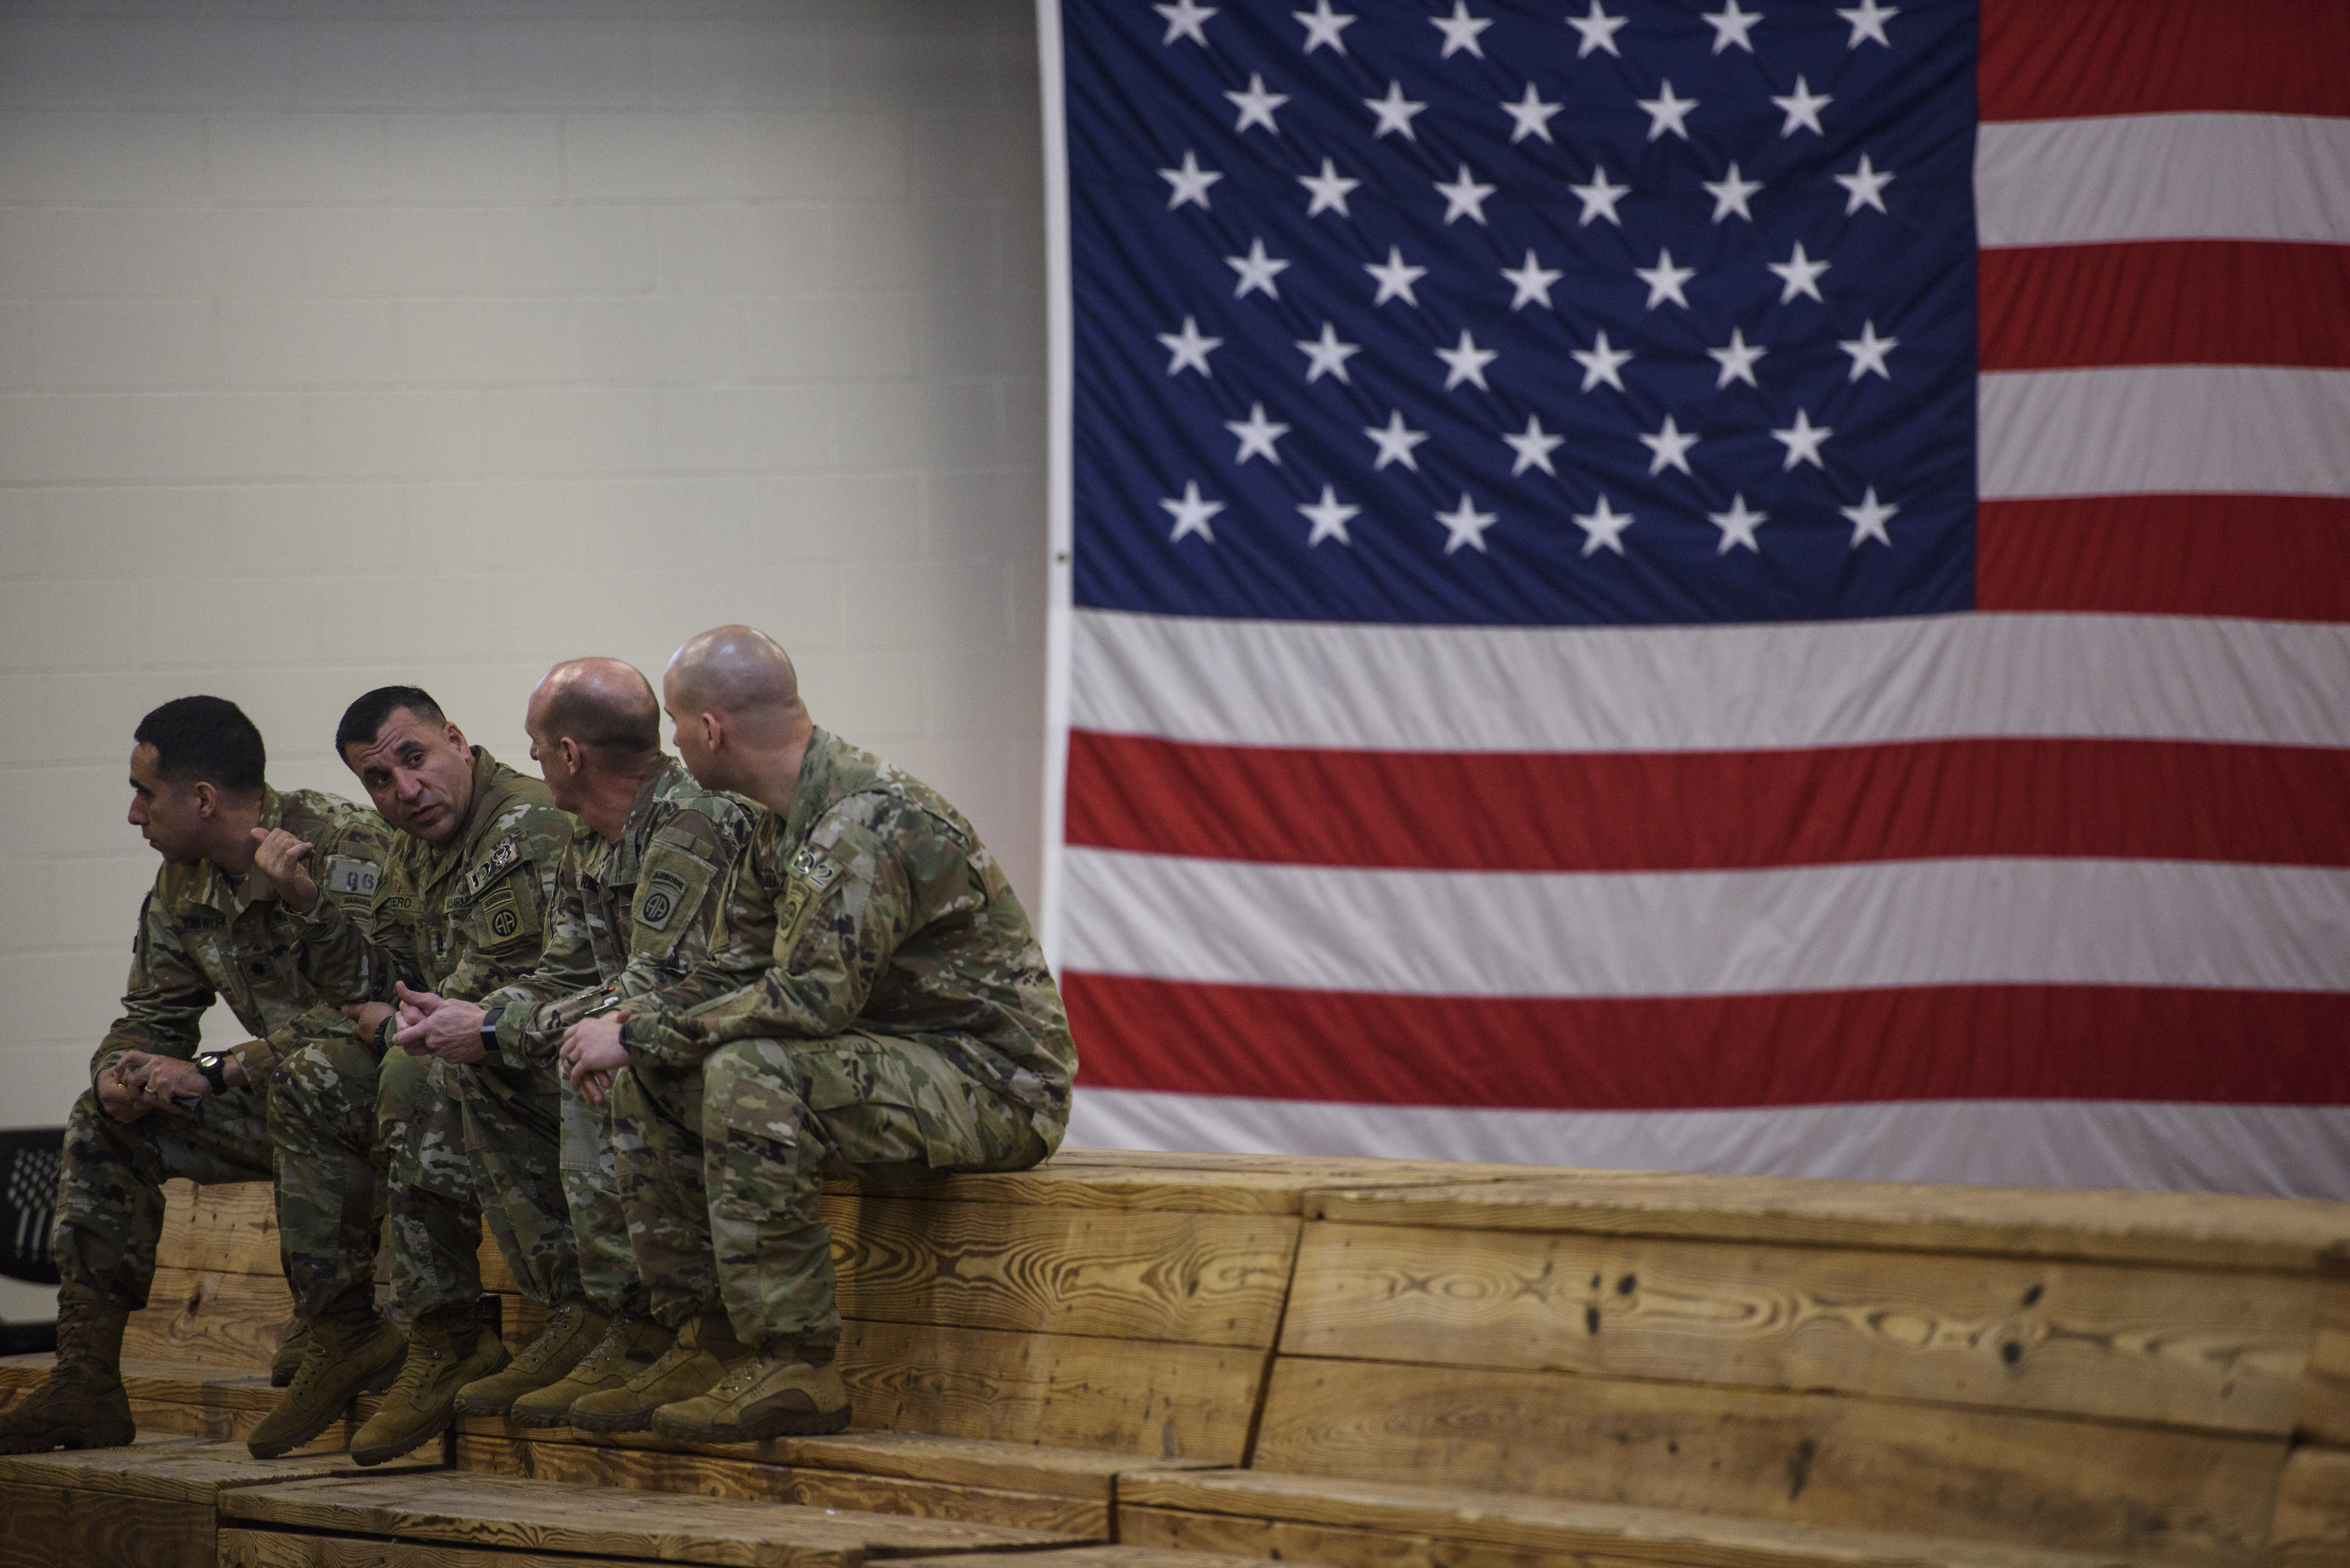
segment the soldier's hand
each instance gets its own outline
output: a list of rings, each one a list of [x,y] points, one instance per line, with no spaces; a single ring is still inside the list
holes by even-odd
[[[400,989],[401,1027],[394,1036],[394,1042],[413,1054],[429,1054],[456,1065],[472,1064],[488,1054],[479,1034],[484,1011],[477,1003],[408,991],[404,984]]]
[[[257,843],[254,866],[276,889],[281,901],[304,914],[315,908],[320,895],[320,888],[300,862],[313,854],[313,846],[282,828],[267,829],[256,827],[251,831]]]
[[[338,1012],[353,1022],[359,1036],[371,1040],[385,1020],[395,1015],[396,1010],[392,1005],[380,1001],[341,1005]]]
[[[132,1082],[143,1085],[143,1100],[149,1109],[163,1109],[178,1116],[187,1113],[173,1101],[184,1097],[205,1098],[213,1093],[211,1085],[195,1064],[164,1056],[149,1056],[141,1073],[132,1075]]]
[[[143,1064],[153,1058],[143,1053],[129,1052],[100,1074],[96,1087],[102,1109],[113,1119],[127,1124],[140,1119],[150,1109],[140,1085],[143,1076]]]
[[[621,1026],[630,1014],[623,1009],[575,1023],[567,1030],[559,1048],[559,1058],[571,1083],[593,1106],[604,1106],[612,1072],[627,1064],[628,1054],[621,1039]]]

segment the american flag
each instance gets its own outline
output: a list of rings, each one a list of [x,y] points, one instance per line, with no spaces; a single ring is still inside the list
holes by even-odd
[[[2350,10],[2334,0],[1042,0],[1055,251],[1055,750],[1045,922],[1082,1051],[1078,1141],[1878,1177],[2350,1194]]]

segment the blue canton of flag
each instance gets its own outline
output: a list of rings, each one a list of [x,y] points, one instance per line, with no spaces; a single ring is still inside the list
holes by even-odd
[[[1578,11],[1486,0],[1422,4],[1065,0],[1074,352],[1075,602],[1083,607],[1228,618],[1514,626],[1823,619],[1966,610],[1973,603],[1977,323],[1973,175],[1976,13],[1973,5],[1684,5],[1587,0]]]

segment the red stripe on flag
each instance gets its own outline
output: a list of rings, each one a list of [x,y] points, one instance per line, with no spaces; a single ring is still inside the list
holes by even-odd
[[[1988,371],[2168,364],[2235,364],[2323,368],[2350,367],[2350,245],[2228,241],[2168,241],[2131,244],[1988,249],[1980,256],[1981,368]]]
[[[2151,614],[2334,622],[2350,621],[2350,498],[2233,494],[2152,494],[1985,501],[1977,509],[1976,607],[1985,611]]]
[[[1575,871],[1727,869],[1955,857],[2077,857],[2350,866],[2350,750],[2095,739],[1970,739],[1789,751],[1608,753],[1461,753],[1209,746],[1072,730],[1068,763],[1066,842],[1101,848],[1253,862],[1424,869]]]
[[[2198,111],[2350,116],[2350,5],[2330,0],[1983,0],[1977,88],[1981,119],[1990,121]]]
[[[1074,971],[1061,981],[1081,1059],[1080,1085],[1324,1102],[1627,1110],[1954,1099],[2069,1099],[2251,1104],[2350,1104],[2350,994],[2126,987],[1973,986],[1664,999],[1547,999],[1409,996],[1195,984]]]

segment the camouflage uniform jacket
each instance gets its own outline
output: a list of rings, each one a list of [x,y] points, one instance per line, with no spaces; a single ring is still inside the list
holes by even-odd
[[[263,1085],[298,1040],[348,1025],[333,1006],[344,995],[310,959],[300,935],[308,922],[279,900],[269,880],[255,871],[233,877],[209,860],[163,866],[143,904],[121,1015],[109,1029],[92,1060],[92,1083],[128,1049],[192,1060],[197,1049],[201,1018],[217,998],[225,1002],[254,1039],[234,1050],[251,1083]],[[318,908],[334,909],[356,931],[364,932],[368,906],[391,847],[391,832],[375,813],[320,792],[264,789],[260,826],[284,828],[315,847],[307,865],[324,891]]]
[[[566,1027],[612,1001],[634,1009],[657,993],[677,1008],[731,992],[754,980],[766,967],[764,952],[729,971],[709,964],[711,933],[728,876],[747,848],[762,809],[734,796],[703,788],[676,758],[665,758],[636,791],[619,839],[606,839],[582,826],[562,864],[546,944],[536,972],[494,993],[484,1003],[496,1012],[500,1054],[514,1065],[551,1054]]]
[[[946,1052],[971,1076],[1032,1111],[1050,1147],[1066,1120],[1076,1058],[1059,993],[1017,897],[970,824],[931,788],[818,728],[812,734],[787,816],[764,815],[726,895],[726,931],[714,942],[712,962],[740,962],[764,948],[768,967],[755,984],[684,1012],[657,1007],[629,1020],[622,1035],[633,1054],[667,1066],[692,1064],[721,1043],[745,1038],[827,1038],[853,1029],[880,1035],[920,1036]]]
[[[548,912],[554,905],[557,871],[577,825],[554,804],[545,784],[498,763],[485,749],[473,748],[473,798],[465,823],[448,846],[437,849],[411,834],[397,834],[370,905],[367,929],[322,899],[305,928],[305,941],[348,998],[391,1001],[397,981],[454,999],[475,1001],[538,968]]]

